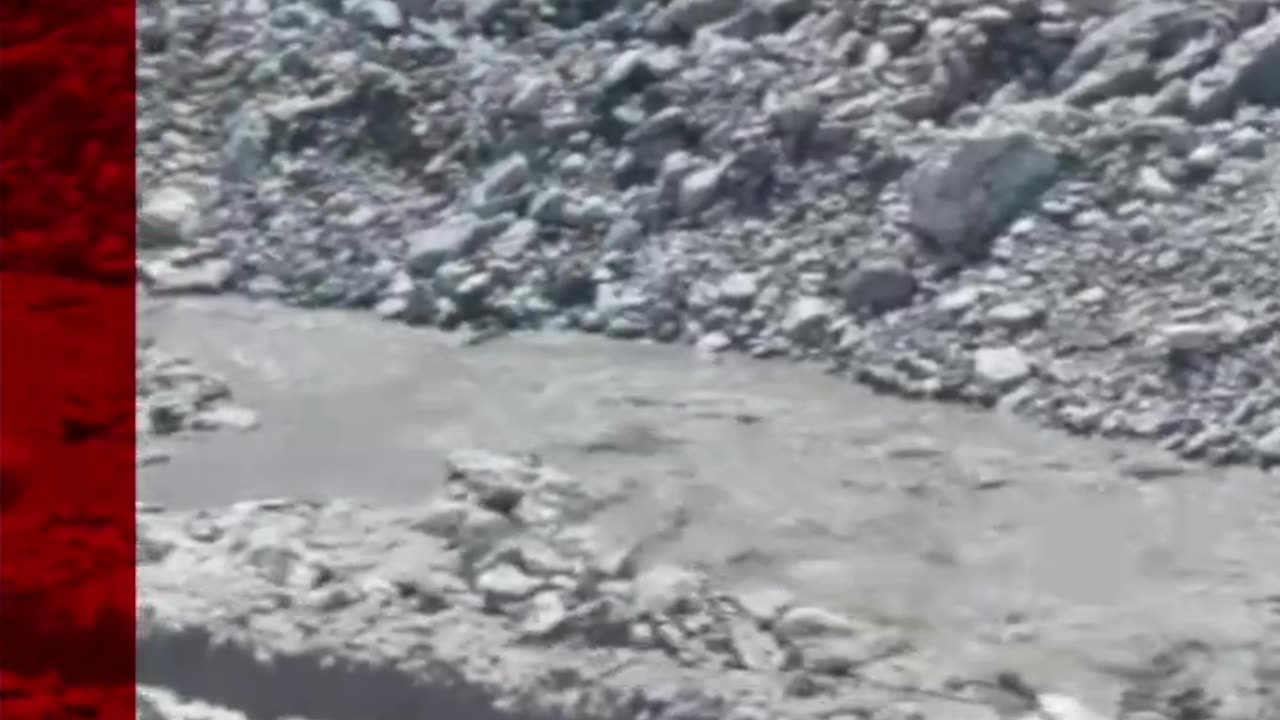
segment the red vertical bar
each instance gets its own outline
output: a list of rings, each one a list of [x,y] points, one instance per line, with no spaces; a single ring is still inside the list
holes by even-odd
[[[126,720],[134,719],[134,324],[133,244],[134,228],[134,0],[5,0],[0,3],[0,718],[85,717]]]

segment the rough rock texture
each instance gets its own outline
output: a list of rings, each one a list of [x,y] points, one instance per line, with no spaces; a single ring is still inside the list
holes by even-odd
[[[254,429],[258,423],[256,412],[233,403],[230,389],[224,380],[202,369],[188,359],[165,352],[149,338],[139,337],[137,341],[136,370],[136,415],[135,426],[139,444],[138,463],[164,462],[167,453],[155,445],[154,440],[186,432],[226,430],[247,431]]]
[[[237,291],[301,304],[364,307],[407,322],[490,327],[562,327],[772,355],[819,358],[862,382],[903,395],[993,404],[1072,432],[1148,438],[1182,454],[1222,462],[1272,462],[1268,440],[1280,425],[1280,320],[1274,139],[1280,130],[1276,3],[1154,0],[1113,3],[1001,0],[717,2],[356,1],[142,1],[139,6],[139,165],[146,278],[153,292]],[[994,385],[975,373],[976,352],[991,346],[1015,348],[1037,371]]]
[[[1015,717],[1092,720],[1068,698],[1040,693],[1043,714],[1034,715],[1035,695],[1012,672],[997,678],[951,677],[944,657],[904,643],[892,626],[811,606],[781,589],[734,595],[715,588],[698,569],[643,563],[643,548],[616,546],[592,519],[594,511],[616,499],[604,482],[581,483],[535,461],[464,451],[449,459],[447,494],[410,508],[382,509],[345,502],[251,501],[217,511],[173,512],[141,506],[138,514],[139,680],[257,717],[398,718],[428,707],[444,717],[507,718],[973,718]],[[1203,648],[1175,646],[1165,650],[1122,697],[1121,718],[1250,720],[1267,716],[1265,677],[1233,674],[1201,663]]]

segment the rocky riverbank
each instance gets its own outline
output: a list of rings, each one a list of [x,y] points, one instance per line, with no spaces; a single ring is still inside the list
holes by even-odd
[[[239,291],[309,306],[360,306],[406,322],[483,328],[552,327],[697,344],[701,348],[819,359],[860,382],[908,396],[994,404],[1075,433],[1147,438],[1191,458],[1269,463],[1280,459],[1280,320],[1274,140],[1280,127],[1271,75],[1280,71],[1280,19],[1275,2],[992,2],[875,0],[842,7],[828,0],[621,2],[325,2],[145,0],[139,6],[139,164],[143,274],[153,293]]]
[[[137,462],[142,465],[167,461],[168,453],[164,448],[165,440],[191,433],[223,430],[250,431],[258,425],[258,418],[254,411],[233,402],[230,388],[224,380],[188,359],[166,352],[151,338],[141,336],[137,339],[136,380],[136,430],[139,447]]]
[[[448,717],[513,718],[964,718],[979,720],[1012,717],[1087,720],[1085,714],[1035,715],[1035,702],[1013,684],[1013,674],[965,678],[927,648],[913,647],[899,627],[807,604],[781,587],[730,593],[693,567],[645,563],[643,546],[616,544],[595,517],[618,498],[602,480],[586,484],[532,460],[469,450],[449,458],[445,493],[412,507],[389,509],[344,502],[253,501],[215,510],[175,512],[140,506],[138,553],[140,601],[139,682],[214,702],[255,718],[306,717],[314,720],[403,717],[427,709]],[[1268,717],[1266,679],[1226,675],[1194,644],[1173,643],[1152,658],[1147,676],[1130,679],[1108,716],[1135,720]],[[1045,705],[1068,702],[1043,691]]]

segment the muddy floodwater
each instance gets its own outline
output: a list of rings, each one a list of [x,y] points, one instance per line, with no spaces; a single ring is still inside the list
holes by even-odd
[[[455,336],[385,323],[367,315],[289,310],[240,300],[186,300],[144,303],[140,327],[169,350],[188,355],[227,378],[239,402],[258,411],[262,427],[249,433],[224,432],[171,441],[169,462],[140,469],[140,496],[175,507],[198,507],[269,496],[358,498],[388,504],[411,502],[439,489],[443,454],[464,447],[534,453],[578,477],[621,479],[632,486],[627,499],[607,512],[613,533],[646,539],[647,557],[697,564],[734,586],[777,585],[844,611],[883,618],[907,629],[917,644],[976,671],[1015,664],[1065,690],[1105,700],[1127,668],[1172,639],[1197,639],[1214,649],[1222,666],[1266,632],[1266,600],[1280,595],[1280,479],[1259,470],[1186,466],[1152,448],[1073,439],[998,414],[881,397],[810,368],[730,358],[709,361],[686,349],[558,335],[515,335],[467,347]]]

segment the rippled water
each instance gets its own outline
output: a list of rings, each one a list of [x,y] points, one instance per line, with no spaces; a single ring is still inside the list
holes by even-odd
[[[801,596],[900,623],[922,644],[974,669],[1018,665],[1063,689],[1108,701],[1107,673],[1171,639],[1192,636],[1226,649],[1254,641],[1263,628],[1253,601],[1280,592],[1280,497],[1274,477],[1257,470],[1186,467],[1152,449],[1072,439],[993,413],[881,397],[808,368],[736,359],[702,360],[686,349],[557,335],[516,336],[466,348],[453,336],[388,324],[366,315],[292,310],[223,299],[147,303],[141,325],[167,349],[184,353],[227,376],[240,401],[260,411],[263,426],[251,434],[224,433],[182,442],[170,463],[140,471],[140,495],[174,506],[208,505],[261,496],[354,496],[389,503],[415,501],[439,487],[443,453],[461,447],[533,452],[583,479],[632,479],[636,493],[605,520],[619,535],[654,536],[654,556],[701,564],[734,584],[784,584]]]

